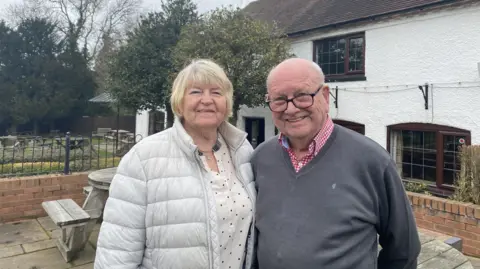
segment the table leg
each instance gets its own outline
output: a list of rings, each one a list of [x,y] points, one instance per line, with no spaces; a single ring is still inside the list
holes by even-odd
[[[82,207],[91,217],[90,221],[86,224],[85,231],[85,239],[87,242],[92,232],[94,227],[98,221],[102,216],[103,212],[108,196],[108,191],[100,189],[93,187],[92,190],[87,197]]]

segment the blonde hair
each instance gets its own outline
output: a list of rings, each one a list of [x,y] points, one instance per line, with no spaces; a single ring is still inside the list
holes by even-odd
[[[226,98],[227,106],[226,120],[232,116],[233,104],[233,86],[222,67],[210,60],[206,59],[198,59],[193,61],[177,74],[172,86],[172,92],[170,98],[170,102],[172,110],[177,117],[182,118],[180,107],[182,106],[184,95],[187,89],[197,86],[215,85],[221,89]]]

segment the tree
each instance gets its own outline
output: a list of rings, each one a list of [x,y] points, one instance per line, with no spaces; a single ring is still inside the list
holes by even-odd
[[[0,103],[2,120],[8,124],[14,132],[17,125],[32,122],[34,126],[34,133],[38,131],[40,123],[47,122],[53,128],[54,121],[60,118],[67,117],[73,113],[82,114],[86,106],[86,98],[91,97],[94,89],[93,79],[83,56],[79,53],[76,44],[71,47],[69,42],[62,42],[56,31],[56,25],[46,19],[38,18],[29,18],[21,22],[16,29],[9,28],[4,23],[0,23],[0,34],[1,38],[0,47]]]
[[[20,60],[20,56],[21,40],[16,31],[8,26],[4,21],[0,21],[0,101],[0,123],[4,126],[9,126],[16,123],[25,121],[26,116],[22,113],[18,114],[14,113],[16,104],[15,100],[16,90],[16,82],[21,81]]]
[[[274,25],[248,17],[241,9],[225,8],[219,8],[207,14],[199,21],[184,28],[174,52],[174,62],[177,69],[182,67],[187,62],[195,58],[209,58],[223,66],[234,87],[234,99],[232,123],[236,124],[238,110],[240,106],[255,107],[264,103],[266,90],[266,78],[271,68],[285,59],[292,56],[286,36]]]
[[[16,25],[28,18],[38,17],[47,18],[58,25],[58,29],[62,34],[64,38],[77,43],[84,58],[90,63],[96,56],[100,47],[102,46],[102,39],[105,35],[120,38],[123,34],[123,25],[130,22],[137,12],[142,3],[141,0],[23,0],[22,3],[11,5],[8,9],[7,14]]]
[[[190,0],[166,0],[161,4],[162,12],[153,12],[142,18],[136,28],[128,34],[127,43],[120,48],[109,66],[109,90],[112,94],[122,105],[134,110],[156,110],[160,108],[166,108],[169,127],[173,122],[173,117],[168,100],[171,82],[170,78],[173,72],[172,51],[178,40],[183,26],[196,21],[198,17],[195,4]]]

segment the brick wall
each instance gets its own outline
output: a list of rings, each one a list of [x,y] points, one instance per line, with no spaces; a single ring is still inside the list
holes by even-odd
[[[47,216],[41,205],[43,201],[71,198],[81,206],[85,198],[83,192],[83,187],[88,185],[87,180],[87,173],[79,173],[70,175],[46,175],[29,177],[0,179],[0,223],[5,222],[29,218],[33,218]]]
[[[463,252],[468,255],[480,257],[480,206],[474,205],[470,203],[463,203],[431,196],[408,192],[408,195],[412,205],[418,227],[419,227],[445,234],[458,237],[463,239]]]

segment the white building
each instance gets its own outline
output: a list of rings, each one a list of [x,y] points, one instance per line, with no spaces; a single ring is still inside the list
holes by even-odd
[[[403,177],[427,182],[438,191],[448,193],[459,165],[456,156],[457,146],[464,144],[480,144],[480,2],[470,0],[448,1],[426,0],[419,1],[401,0],[384,0],[383,6],[371,5],[372,1],[282,0],[258,0],[248,5],[245,10],[254,16],[269,21],[274,20],[285,29],[291,40],[293,52],[299,57],[316,61],[323,69],[331,88],[330,113],[335,122],[364,134],[380,144],[392,154]],[[249,139],[254,137],[260,142],[276,133],[267,107],[249,108],[241,107],[237,125],[250,133]],[[148,127],[143,124],[149,120],[136,118],[140,132],[148,132]]]
[[[286,29],[292,43],[293,52],[299,57],[315,61],[322,67],[332,90],[330,115],[338,123],[363,133],[387,149],[395,159],[399,170],[404,178],[424,180],[441,191],[449,189],[452,182],[454,171],[459,168],[455,152],[459,144],[480,144],[480,1],[432,1],[385,0],[383,6],[369,6],[372,1],[285,0],[280,3],[276,0],[260,0],[249,5],[246,10],[256,16],[266,20],[275,20]],[[268,109],[242,109],[241,116],[260,116],[265,118],[265,137],[272,135],[271,119]]]

